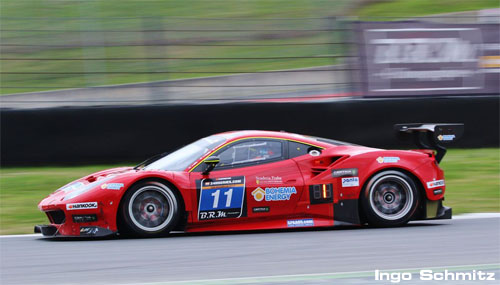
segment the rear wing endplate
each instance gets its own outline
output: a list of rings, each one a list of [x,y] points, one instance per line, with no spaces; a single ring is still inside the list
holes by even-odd
[[[421,123],[410,123],[406,124],[396,124],[394,127],[397,132],[398,137],[405,140],[407,137],[412,136],[415,143],[419,148],[426,149],[432,149],[436,151],[436,161],[439,163],[446,153],[446,149],[442,144],[452,143],[462,137],[464,130],[464,124],[460,123],[441,123],[437,124]]]

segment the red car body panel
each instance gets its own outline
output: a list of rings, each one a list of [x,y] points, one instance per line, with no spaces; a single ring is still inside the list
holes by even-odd
[[[119,232],[117,220],[123,195],[133,184],[146,179],[157,179],[169,184],[178,190],[184,204],[186,219],[183,229],[188,232],[246,230],[287,228],[296,226],[311,227],[324,227],[339,224],[337,217],[341,215],[340,211],[349,211],[356,217],[358,209],[343,210],[342,206],[352,200],[351,205],[356,205],[365,184],[374,174],[386,169],[397,169],[405,172],[414,177],[425,194],[426,201],[442,201],[445,190],[444,183],[438,185],[442,191],[436,192],[432,181],[444,181],[444,174],[436,162],[432,150],[385,150],[353,145],[335,145],[309,137],[282,132],[254,131],[240,131],[220,134],[228,139],[222,144],[216,147],[198,159],[183,171],[146,170],[127,167],[117,168],[101,171],[72,182],[41,201],[39,205],[40,211],[47,212],[52,227],[56,229],[54,235],[69,236],[80,236],[86,227],[95,227],[106,229],[105,233],[109,234]],[[196,170],[202,162],[223,147],[244,139],[278,139],[287,142],[296,142],[322,149],[318,156],[307,154],[274,162],[245,167],[212,171],[207,176]],[[244,192],[241,217],[200,220],[199,205],[201,180],[209,178],[213,179],[227,177],[244,177]],[[311,185],[331,185],[333,197],[331,203],[312,203],[310,189]],[[334,170],[356,169],[359,184],[343,188],[342,176],[334,177]],[[270,200],[264,199],[267,189],[278,191],[286,190],[291,193],[284,194],[286,199]],[[89,186],[89,190],[71,199],[71,193],[80,190],[64,189],[76,183],[82,189]],[[96,221],[75,222],[73,215],[96,215]],[[55,211],[62,211],[65,217],[63,221],[55,221],[51,214]],[[421,219],[437,217],[426,217],[422,214]]]

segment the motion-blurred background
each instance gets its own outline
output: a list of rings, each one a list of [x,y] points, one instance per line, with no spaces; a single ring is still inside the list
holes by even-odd
[[[134,164],[154,154],[172,150],[201,137],[217,132],[238,129],[281,130],[333,138],[376,147],[411,147],[411,142],[397,142],[392,129],[393,124],[412,122],[459,122],[467,124],[465,136],[446,157],[443,162],[450,191],[447,202],[458,212],[499,211],[499,142],[500,8],[497,0],[402,0],[398,1],[326,0],[215,0],[211,1],[199,0],[104,0],[2,0],[0,4],[0,78],[1,122],[0,234],[30,232],[33,224],[44,222],[44,217],[37,212],[36,205],[41,198],[71,180],[111,165]],[[472,188],[477,192],[476,203],[464,203]]]

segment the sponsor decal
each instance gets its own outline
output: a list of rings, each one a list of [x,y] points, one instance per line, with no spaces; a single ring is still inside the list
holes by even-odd
[[[294,220],[287,220],[287,227],[305,227],[314,226],[314,220],[312,219],[296,219]]]
[[[348,177],[346,178],[342,178],[342,187],[355,187],[359,186],[359,178],[357,177]]]
[[[101,185],[101,189],[116,190],[120,190],[125,185],[122,183],[105,183]]]
[[[98,233],[99,229],[96,227],[81,227],[80,230],[80,234],[83,235],[96,235]]]
[[[379,157],[375,160],[379,163],[396,163],[401,159],[398,157]]]
[[[96,202],[85,202],[83,203],[76,203],[66,204],[66,209],[68,210],[72,210],[89,209],[97,209],[98,207],[98,203]]]
[[[256,213],[261,212],[268,212],[270,211],[270,207],[254,207],[252,210],[252,212]]]
[[[265,188],[265,200],[268,201],[279,201],[290,200],[290,199],[293,194],[297,194],[296,188],[294,187],[273,187],[269,188]]]
[[[276,176],[256,176],[256,184],[258,184],[258,185],[263,183],[264,184],[282,184],[282,177]]]
[[[265,198],[265,190],[261,189],[263,188],[258,187],[253,191],[251,193],[256,201],[260,202],[261,201]]]
[[[72,216],[73,222],[78,223],[82,223],[93,222],[97,221],[97,215],[95,214],[92,214],[88,215],[74,215]]]
[[[451,141],[455,139],[455,135],[453,134],[449,135],[440,135],[437,137],[439,141]]]
[[[440,187],[445,186],[445,184],[444,180],[436,180],[428,182],[427,183],[427,187],[430,188]]]
[[[353,176],[357,176],[358,174],[358,169],[356,168],[346,168],[344,169],[332,169],[332,177],[340,177]]]
[[[433,191],[434,195],[439,195],[443,193],[442,189],[437,189]]]
[[[210,179],[205,179],[201,181],[201,186],[199,196],[198,219],[200,220],[220,219],[225,218],[238,218],[242,216],[243,210],[245,191],[245,176],[238,176],[236,177],[230,177]]]
[[[264,200],[265,198],[265,201],[285,201],[290,200],[290,199],[293,194],[297,194],[296,188],[294,187],[270,187],[263,189],[259,187],[250,193],[253,195],[253,196],[255,200],[259,202]]]

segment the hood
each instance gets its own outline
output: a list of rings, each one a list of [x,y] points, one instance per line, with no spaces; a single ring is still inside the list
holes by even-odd
[[[97,187],[118,176],[131,171],[134,171],[132,167],[120,167],[101,171],[94,173],[69,183],[50,194],[48,198],[63,201],[71,199]]]

